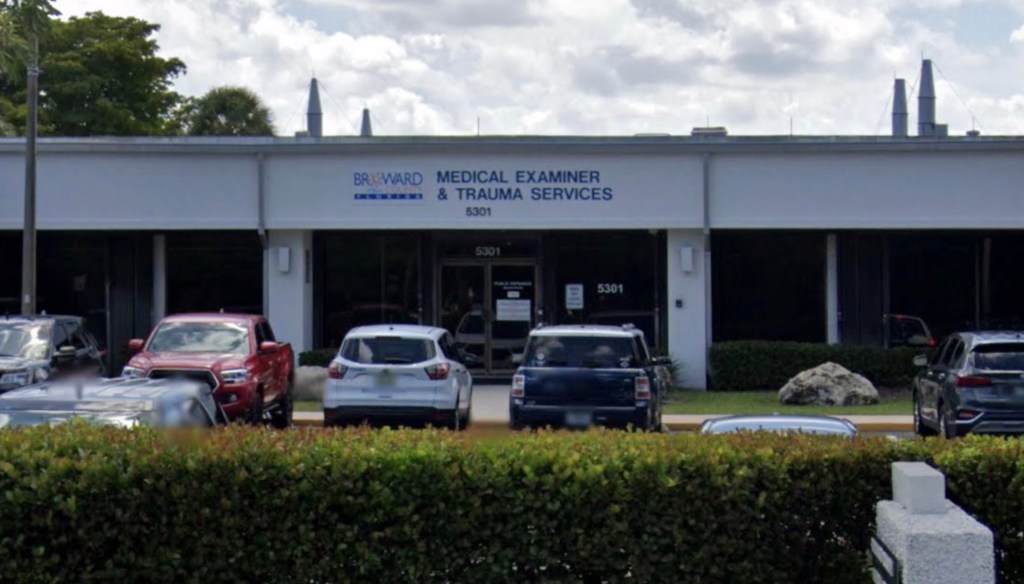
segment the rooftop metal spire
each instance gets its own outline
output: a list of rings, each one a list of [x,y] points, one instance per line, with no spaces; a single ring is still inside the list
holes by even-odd
[[[309,136],[314,137],[322,137],[322,111],[317,80],[315,77],[311,79],[309,93],[309,99],[307,111],[307,131]]]
[[[362,119],[361,123],[360,136],[365,138],[374,136],[373,135],[371,123],[370,111],[368,108],[364,108],[362,112]]]
[[[908,112],[906,96],[906,85],[904,79],[896,79],[894,85],[894,92],[892,114],[892,135],[895,137],[908,137]]]

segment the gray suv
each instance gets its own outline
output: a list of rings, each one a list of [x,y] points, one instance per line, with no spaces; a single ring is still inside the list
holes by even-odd
[[[960,332],[947,337],[929,357],[920,354],[913,362],[921,368],[913,381],[914,403],[914,428],[918,435],[962,436],[969,433],[1002,434],[1024,434],[1024,332]]]

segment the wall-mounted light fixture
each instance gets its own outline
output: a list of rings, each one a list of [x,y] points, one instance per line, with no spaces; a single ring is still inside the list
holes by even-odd
[[[277,265],[279,272],[286,274],[290,272],[290,263],[291,249],[287,246],[281,246],[277,248]]]
[[[680,265],[683,273],[692,273],[695,268],[695,257],[694,248],[691,246],[684,246],[680,248]]]

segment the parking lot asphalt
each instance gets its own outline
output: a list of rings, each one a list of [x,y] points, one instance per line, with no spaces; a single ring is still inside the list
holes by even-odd
[[[472,425],[487,426],[507,426],[509,421],[508,398],[510,387],[506,385],[481,385],[474,387],[472,409]],[[847,419],[854,423],[860,431],[872,434],[904,435],[912,432],[913,426],[912,415],[842,415]],[[668,431],[696,431],[705,420],[729,414],[720,415],[663,415],[663,421]],[[294,417],[295,424],[301,426],[323,426],[323,417],[321,412],[295,412]]]

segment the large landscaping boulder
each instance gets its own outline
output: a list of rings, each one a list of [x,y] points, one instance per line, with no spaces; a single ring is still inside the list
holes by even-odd
[[[779,392],[779,403],[801,405],[807,404],[830,405],[863,405],[879,403],[879,395],[877,389],[866,378],[832,362],[828,362],[817,367],[802,372],[791,378]]]

